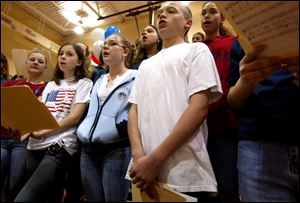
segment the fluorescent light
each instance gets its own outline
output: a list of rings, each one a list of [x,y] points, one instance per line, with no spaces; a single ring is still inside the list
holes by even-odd
[[[80,26],[76,26],[74,29],[74,32],[79,35],[83,34],[84,33],[84,29]]]

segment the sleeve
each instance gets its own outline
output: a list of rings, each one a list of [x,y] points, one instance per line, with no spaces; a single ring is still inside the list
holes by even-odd
[[[239,78],[240,77],[239,72],[239,64],[243,57],[244,57],[245,53],[240,44],[237,38],[236,38],[232,45],[230,56],[230,71],[228,79],[228,84],[231,86],[235,85],[235,84]]]
[[[230,55],[230,63],[228,79],[227,83],[230,86],[236,85],[235,84],[239,78],[239,64],[245,54],[237,39],[238,38],[235,38],[231,46]],[[223,95],[217,102],[215,102],[209,106],[209,111],[211,112],[224,111],[224,109],[226,109],[230,108],[227,102],[227,96],[230,88],[226,88],[228,89],[224,90]]]
[[[219,76],[213,56],[208,48],[205,44],[201,43],[195,43],[195,48],[194,52],[192,56],[192,62],[188,80],[188,89],[189,97],[194,94],[200,91],[206,90],[210,89],[209,100],[209,104],[219,99],[222,94],[221,82],[220,81]]]
[[[53,83],[55,82],[52,81],[50,82],[48,82],[44,89],[42,93],[42,100],[40,100],[44,103],[46,103],[46,101],[48,94],[49,93]]]
[[[1,84],[1,87],[6,87],[15,86],[24,85],[25,81],[23,80],[7,80]]]
[[[45,84],[40,86],[34,90],[32,89],[35,95],[38,97],[42,96],[42,94],[47,84],[46,82]]]
[[[76,91],[75,104],[78,103],[86,103],[90,101],[91,94],[91,90],[93,85],[93,83],[90,79],[84,78],[85,79],[80,79],[78,83]]]
[[[7,87],[11,86],[11,81],[9,80],[4,81],[2,84],[1,82],[1,87]]]
[[[130,96],[129,94],[128,102],[130,103],[137,104],[137,89],[139,81],[140,75],[140,70],[139,70],[136,75],[135,78],[134,82],[133,83],[133,87],[132,85]]]

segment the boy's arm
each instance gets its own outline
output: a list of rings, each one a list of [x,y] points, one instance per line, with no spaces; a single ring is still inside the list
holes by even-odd
[[[135,162],[137,159],[145,155],[141,139],[141,136],[138,127],[138,113],[137,106],[136,104],[132,104],[128,115],[128,135],[130,140],[132,152],[133,161]]]
[[[206,118],[208,110],[208,90],[202,91],[191,96],[189,101],[189,105],[180,118],[176,124],[172,131],[164,141],[154,150],[149,154],[143,157],[139,158],[133,166],[130,171],[130,176],[132,179],[132,183],[138,183],[136,187],[142,188],[147,191],[147,190],[155,180],[164,161],[173,153],[179,148],[183,145],[193,136],[195,132]]]
[[[189,105],[182,115],[169,135],[150,155],[155,157],[163,161],[167,159],[170,155],[183,145],[193,136],[195,132],[206,118],[208,111],[208,91],[202,91],[191,96],[189,100]]]

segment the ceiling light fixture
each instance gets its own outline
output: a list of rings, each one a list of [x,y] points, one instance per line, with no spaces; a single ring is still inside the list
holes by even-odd
[[[83,34],[84,33],[84,29],[80,26],[76,26],[74,29],[74,32],[79,35]]]
[[[98,25],[102,24],[102,21],[98,21],[98,16],[85,4],[81,2],[72,4],[73,5],[69,7],[69,2],[65,2],[63,5],[62,13],[65,17],[65,18],[76,25],[90,28],[100,26]]]
[[[190,1],[181,1],[181,3],[187,6],[189,5]]]

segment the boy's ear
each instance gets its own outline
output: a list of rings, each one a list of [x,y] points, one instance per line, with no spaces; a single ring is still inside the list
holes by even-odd
[[[190,29],[192,25],[192,20],[190,19],[186,21],[185,28]]]

